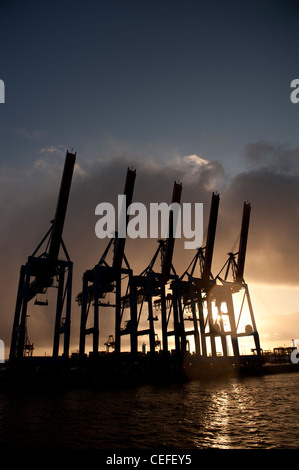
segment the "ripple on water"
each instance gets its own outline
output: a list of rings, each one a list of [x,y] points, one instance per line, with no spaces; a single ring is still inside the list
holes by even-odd
[[[299,433],[299,411],[297,405],[297,393],[299,382],[299,374],[285,374],[265,377],[237,379],[233,378],[226,381],[208,382],[192,382],[184,384],[161,387],[151,386],[142,386],[125,390],[98,391],[94,390],[73,390],[48,394],[39,393],[23,395],[0,394],[0,438],[2,443],[9,447],[33,448],[39,446],[70,448],[141,448],[150,449],[166,447],[175,449],[212,448],[297,448],[297,437]]]

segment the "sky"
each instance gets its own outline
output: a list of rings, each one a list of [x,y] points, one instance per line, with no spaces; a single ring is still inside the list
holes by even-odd
[[[299,22],[299,6],[295,0],[213,0],[209,1],[127,0],[93,1],[73,0],[13,1],[3,0],[0,5],[0,78],[5,84],[5,103],[0,104],[0,197],[1,294],[2,304],[0,336],[9,348],[20,268],[47,231],[54,214],[66,150],[73,150],[77,156],[63,239],[74,262],[73,297],[81,289],[82,273],[97,263],[107,243],[95,237],[95,206],[102,201],[112,202],[122,192],[127,166],[136,168],[135,200],[146,203],[163,201],[170,202],[173,180],[181,180],[183,187],[183,202],[203,202],[205,223],[208,216],[212,191],[220,194],[220,206],[212,271],[217,274],[239,236],[243,202],[248,200],[252,207],[245,272],[263,349],[290,344],[292,338],[299,338],[299,213],[298,209],[299,191],[299,105],[291,102],[291,80],[298,78],[297,49]],[[52,342],[50,313],[30,315],[30,330],[37,350],[46,350]],[[156,248],[155,241],[128,240],[126,254],[137,271],[146,267]],[[192,254],[177,244],[174,258],[175,266],[183,271]],[[80,311],[75,304],[72,313],[72,349],[77,349]]]

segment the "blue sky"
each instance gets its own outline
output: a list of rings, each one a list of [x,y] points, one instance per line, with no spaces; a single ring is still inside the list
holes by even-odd
[[[2,336],[8,344],[20,266],[46,232],[54,211],[66,148],[77,151],[77,163],[65,232],[76,266],[75,289],[79,289],[83,271],[94,265],[101,250],[94,234],[94,209],[105,197],[109,200],[122,190],[126,166],[130,161],[137,169],[137,198],[151,201],[153,192],[158,199],[168,200],[173,178],[182,178],[184,198],[204,203],[206,216],[213,189],[221,193],[220,229],[217,244],[222,255],[215,254],[215,273],[221,267],[232,242],[238,233],[243,199],[252,202],[252,219],[248,249],[246,275],[254,291],[258,320],[264,329],[264,340],[286,341],[292,337],[299,337],[298,291],[299,187],[299,104],[290,103],[291,81],[299,76],[298,59],[299,5],[295,0],[149,0],[40,0],[16,1],[3,0],[0,5],[0,77],[5,83],[5,104],[0,104],[0,207],[2,224],[0,230],[2,263],[7,269],[1,273],[0,293],[3,300]],[[292,315],[293,326],[279,335],[286,323],[284,315]],[[207,161],[208,165],[196,165],[196,155]],[[41,320],[36,320],[36,331],[42,328]],[[270,323],[274,312],[276,320]]]
[[[59,144],[75,148],[82,160],[105,152],[114,143],[122,144],[142,157],[167,158],[174,151],[183,155],[198,154],[210,160],[218,158],[230,169],[236,173],[243,165],[241,154],[246,143],[264,140],[298,146],[298,109],[290,101],[290,82],[296,75],[296,50],[299,14],[299,8],[295,1],[154,1],[76,1],[29,1],[4,1],[1,6],[0,33],[0,74],[6,85],[6,104],[0,108],[1,163],[12,165],[28,165],[34,160],[39,149]]]

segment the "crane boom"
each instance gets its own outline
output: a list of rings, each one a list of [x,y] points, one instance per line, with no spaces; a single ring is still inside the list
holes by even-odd
[[[249,226],[251,208],[250,203],[244,201],[242,222],[240,238],[239,247],[237,266],[236,275],[236,283],[242,283],[243,281],[244,268],[245,264],[245,259],[247,243]]]
[[[129,217],[127,209],[132,202],[134,187],[136,175],[136,170],[130,169],[128,167],[124,191],[124,195],[126,196],[126,228],[128,223]],[[126,238],[121,238],[117,237],[115,243],[114,255],[113,260],[113,268],[120,272],[123,259]]]
[[[72,178],[76,155],[67,151],[58,200],[56,210],[55,217],[51,231],[50,245],[48,252],[48,257],[45,264],[41,266],[39,272],[37,272],[34,280],[30,284],[28,291],[28,300],[30,300],[45,289],[53,284],[53,276],[56,264],[58,259],[60,246],[62,239],[62,235],[65,218]]]
[[[76,158],[76,154],[71,153],[67,151],[64,168],[60,189],[56,210],[52,233],[51,238],[49,250],[49,261],[50,265],[54,265],[58,259],[64,224],[66,213],[70,190],[74,167]]]
[[[163,279],[168,280],[170,273],[174,248],[175,235],[174,232],[174,226],[173,211],[169,211],[169,229],[168,236],[166,244],[165,255],[162,267],[162,275]],[[182,184],[180,183],[174,182],[173,192],[172,199],[172,203],[180,203],[181,196],[182,190]]]
[[[215,238],[217,222],[218,215],[219,201],[219,195],[214,193],[213,192],[212,197],[208,229],[206,245],[204,265],[203,267],[202,278],[205,282],[208,282],[210,278],[211,269],[213,254]]]

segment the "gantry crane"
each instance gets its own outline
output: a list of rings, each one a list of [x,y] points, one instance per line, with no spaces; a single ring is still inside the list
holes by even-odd
[[[47,289],[53,286],[56,278],[58,283],[53,348],[53,357],[59,356],[59,345],[60,335],[64,334],[64,350],[63,355],[67,357],[69,352],[70,330],[71,300],[72,274],[72,268],[73,266],[63,241],[62,236],[68,202],[74,167],[76,158],[76,154],[67,151],[56,210],[55,217],[50,228],[31,256],[29,256],[26,265],[21,266],[12,335],[10,353],[10,359],[22,358],[28,350],[27,319],[27,314],[28,304],[32,299],[36,298],[36,304],[40,303],[36,296],[42,293],[46,293]],[[59,253],[61,246],[66,259],[63,260],[59,258]],[[62,313],[65,308],[65,318],[62,320]],[[45,250],[38,254],[44,245],[46,245]]]
[[[183,312],[190,309],[192,316],[183,320],[191,320],[193,324],[193,330],[186,331],[186,335],[194,335],[195,352],[197,356],[207,356],[206,331],[206,323],[207,319],[204,318],[204,303],[207,303],[207,310],[211,311],[210,293],[216,282],[211,271],[215,240],[220,199],[218,194],[213,193],[211,203],[206,243],[204,247],[199,247],[194,257],[186,270],[181,277],[180,281],[181,289],[181,299]],[[211,344],[214,351],[214,331],[211,319],[209,323],[210,329]],[[197,276],[195,271],[199,266],[199,276]]]
[[[247,244],[250,218],[251,207],[249,202],[244,202],[241,228],[239,244],[239,249],[237,253],[229,252],[227,260],[217,276],[220,283],[214,291],[214,298],[221,317],[223,316],[223,307],[229,319],[230,328],[222,332],[222,337],[231,336],[233,352],[235,356],[240,356],[239,344],[238,339],[242,337],[253,337],[255,344],[255,349],[259,357],[261,354],[260,343],[255,321],[254,314],[247,284],[244,279],[244,270]],[[250,318],[250,323],[246,324],[244,331],[240,331],[240,322],[245,304],[246,300]],[[235,308],[233,296],[243,290],[243,297],[240,308],[238,319],[236,319]],[[225,269],[224,279],[220,276]],[[231,273],[231,280],[228,279]]]
[[[134,336],[134,349],[133,353],[137,351],[137,338],[141,336],[148,335],[149,339],[150,355],[155,355],[157,344],[154,323],[159,321],[159,317],[153,312],[161,312],[162,345],[162,351],[164,355],[168,354],[168,337],[175,335],[176,351],[185,350],[185,337],[183,329],[182,314],[179,309],[180,305],[178,300],[179,296],[179,279],[172,264],[174,248],[176,227],[176,221],[174,217],[174,211],[169,209],[168,234],[167,238],[158,240],[158,247],[151,261],[145,270],[139,275],[134,275],[131,280],[130,287],[130,292],[123,296],[122,301],[124,307],[131,306],[131,314],[134,313],[127,325],[121,332],[122,335],[130,334]],[[179,205],[182,191],[182,184],[175,181],[174,184],[171,204]],[[144,329],[138,329],[142,319],[143,312],[147,313],[148,328]],[[154,266],[160,254],[161,268],[158,272]],[[174,329],[170,330],[169,325],[171,314],[173,314]],[[167,288],[171,291],[166,293]]]
[[[113,306],[115,314],[115,344],[114,351],[117,356],[120,352],[121,318],[122,311],[121,306],[122,278],[125,277],[130,282],[132,276],[132,272],[124,252],[126,240],[126,237],[118,237],[117,233],[111,239],[97,265],[92,269],[86,271],[83,275],[83,283],[82,292],[77,295],[76,299],[81,308],[81,315],[80,338],[79,353],[80,357],[85,357],[85,352],[86,336],[92,333],[93,339],[93,348],[92,353],[95,357],[99,351],[99,306],[105,306],[110,307],[113,305],[104,302],[105,295],[110,292],[115,294],[115,302]],[[124,194],[126,202],[126,228],[129,220],[128,209],[132,202],[136,173],[134,169],[127,168],[127,173]],[[114,246],[112,265],[107,264],[106,258],[112,246]],[[89,314],[92,305],[93,307],[93,318],[90,318],[91,327],[87,325]],[[134,339],[132,334],[131,341],[131,347],[134,351]],[[132,316],[132,324],[134,324],[134,313]],[[126,267],[122,266],[125,261]]]

